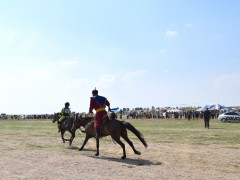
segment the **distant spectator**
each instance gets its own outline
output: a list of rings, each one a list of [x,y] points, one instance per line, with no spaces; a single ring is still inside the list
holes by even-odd
[[[126,118],[129,119],[129,111],[126,111]]]
[[[205,128],[208,128],[209,130],[209,123],[211,115],[211,113],[208,109],[208,107],[204,112],[204,118]]]

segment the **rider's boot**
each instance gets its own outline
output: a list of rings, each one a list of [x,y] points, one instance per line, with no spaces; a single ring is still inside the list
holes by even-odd
[[[99,139],[100,135],[100,128],[96,128],[96,134],[95,138],[98,139]]]

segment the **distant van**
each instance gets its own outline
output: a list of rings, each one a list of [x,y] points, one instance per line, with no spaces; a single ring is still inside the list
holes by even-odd
[[[1,113],[0,118],[3,119],[8,119],[8,115],[7,117],[6,113]]]

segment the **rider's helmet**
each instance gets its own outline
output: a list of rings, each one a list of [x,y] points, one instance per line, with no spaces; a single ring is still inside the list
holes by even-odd
[[[92,89],[92,95],[98,95],[98,90],[96,90],[96,87],[93,91]]]
[[[68,103],[67,101],[65,104],[65,107],[69,107],[70,105],[69,101]]]

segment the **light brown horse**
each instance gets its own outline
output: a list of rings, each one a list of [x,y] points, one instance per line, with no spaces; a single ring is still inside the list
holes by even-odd
[[[121,136],[132,148],[135,154],[139,155],[142,153],[138,151],[137,151],[134,146],[132,142],[129,139],[127,133],[127,129],[131,131],[134,135],[135,134],[145,147],[145,148],[148,146],[142,134],[132,125],[128,122],[121,121],[114,119],[104,122],[101,128],[101,137],[108,136],[110,135],[115,142],[116,142],[122,147],[123,151],[123,157],[122,155],[121,159],[125,159],[126,157],[125,145],[120,139]],[[83,150],[84,147],[90,138],[95,137],[96,132],[94,127],[94,123],[90,122],[86,119],[82,118],[78,118],[73,121],[72,132],[81,126],[84,126],[86,135],[83,144],[80,148],[79,151]],[[97,137],[96,141],[96,145],[97,151],[95,155],[95,156],[99,156],[99,140]]]

